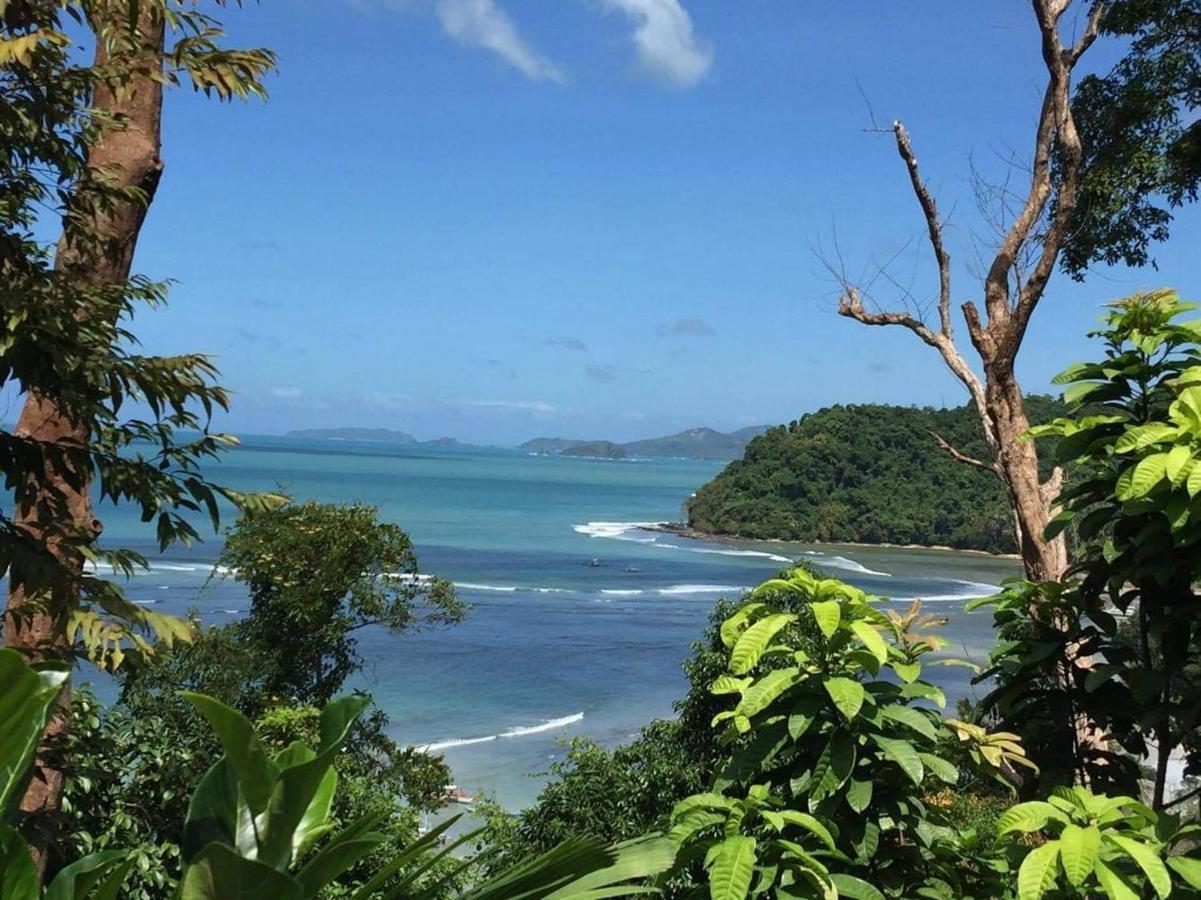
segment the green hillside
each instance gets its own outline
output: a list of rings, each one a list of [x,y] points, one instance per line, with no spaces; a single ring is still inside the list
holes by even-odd
[[[786,425],[775,427],[748,443],[745,453],[699,490],[688,503],[689,526],[699,531],[761,539],[937,545],[1010,553],[1016,549],[1007,502],[1000,482],[986,471],[952,461],[929,435],[934,430],[966,453],[979,456],[986,452],[974,408],[936,409],[875,405],[831,406]],[[1035,423],[1058,415],[1063,406],[1050,397],[1028,397],[1028,411]]]

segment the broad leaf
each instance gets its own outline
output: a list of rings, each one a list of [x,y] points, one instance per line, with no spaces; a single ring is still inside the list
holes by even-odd
[[[756,858],[756,841],[753,837],[743,836],[734,836],[726,839],[720,845],[709,871],[710,889],[710,900],[743,900],[747,896],[753,875]]]
[[[823,685],[837,709],[848,721],[853,720],[858,714],[863,704],[865,696],[865,691],[861,683],[853,679],[842,677],[835,677],[824,680]]]
[[[841,613],[840,604],[835,599],[826,601],[810,603],[810,608],[813,613],[817,625],[822,634],[828,639],[836,632],[841,620]]]
[[[1054,884],[1060,845],[1056,842],[1050,842],[1037,847],[1027,854],[1020,867],[1017,880],[1018,892],[1018,900],[1040,900]]]
[[[1157,852],[1148,845],[1128,837],[1112,832],[1106,832],[1105,839],[1126,853],[1143,871],[1152,887],[1161,899],[1168,897],[1172,889],[1170,874]]]
[[[288,876],[261,862],[239,856],[231,849],[219,844],[210,844],[186,869],[179,884],[178,900],[260,900],[268,897],[272,900],[303,900],[303,892],[300,884]]]
[[[873,735],[872,739],[883,752],[885,757],[895,762],[916,785],[920,785],[924,774],[924,768],[921,760],[916,750],[910,742],[904,740],[886,737],[879,735]]]
[[[770,615],[754,623],[739,636],[731,652],[729,668],[734,675],[744,675],[756,666],[771,640],[779,631],[796,620],[795,614],[781,614]]]
[[[1040,830],[1051,820],[1067,823],[1069,820],[1063,812],[1045,801],[1031,801],[1018,804],[1005,811],[997,821],[997,834],[1002,835],[1015,831],[1026,833]]]
[[[855,620],[850,626],[855,635],[862,641],[867,650],[874,655],[881,665],[888,660],[888,647],[880,632],[863,620]]]
[[[902,724],[932,741],[937,740],[937,732],[928,714],[912,707],[896,705],[883,706],[879,713],[882,717]]]
[[[68,669],[58,667],[34,669],[25,663],[19,652],[3,647],[0,652],[0,722],[3,726],[0,730],[0,820],[8,821],[17,809],[30,777],[37,747],[56,700],[69,675]]]
[[[261,813],[268,805],[280,769],[270,760],[260,742],[249,719],[239,712],[207,695],[186,691],[180,693],[210,722],[236,775],[241,792],[254,815]]]
[[[1084,828],[1072,823],[1064,826],[1059,838],[1060,850],[1060,860],[1069,882],[1076,887],[1081,887],[1094,869],[1101,841],[1100,831],[1094,826]]]
[[[884,895],[876,888],[868,882],[854,876],[841,873],[837,873],[830,876],[830,880],[836,888],[839,897],[846,897],[852,900],[885,900]]]

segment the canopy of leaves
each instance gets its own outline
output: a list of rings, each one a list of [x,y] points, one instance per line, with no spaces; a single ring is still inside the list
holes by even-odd
[[[762,539],[936,545],[1009,553],[1016,549],[1011,515],[1001,482],[989,472],[954,461],[938,445],[930,432],[935,432],[967,455],[987,458],[975,408],[967,406],[951,409],[859,405],[829,407],[752,439],[744,455],[698,491],[688,504],[689,525],[699,531]],[[1044,422],[1063,411],[1060,403],[1048,397],[1027,397],[1027,411],[1033,422]]]
[[[1150,261],[1150,244],[1167,239],[1173,208],[1196,199],[1201,176],[1201,123],[1196,116],[1201,100],[1201,2],[1197,0],[1111,0],[1102,22],[1102,32],[1130,42],[1128,51],[1107,74],[1085,76],[1078,86],[1071,105],[1085,151],[1077,217],[1062,256],[1064,269],[1080,279],[1091,262],[1143,265]]]

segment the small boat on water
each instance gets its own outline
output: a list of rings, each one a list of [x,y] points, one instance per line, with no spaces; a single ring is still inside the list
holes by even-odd
[[[446,785],[446,790],[444,796],[445,801],[467,805],[473,804],[475,798],[469,794],[462,788],[454,784]]]

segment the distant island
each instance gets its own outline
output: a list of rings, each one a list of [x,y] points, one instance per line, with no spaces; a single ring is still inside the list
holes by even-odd
[[[597,440],[583,441],[552,437],[540,437],[523,443],[519,448],[528,452],[574,456],[601,456],[607,458],[639,457],[720,460],[734,460],[740,456],[750,440],[766,431],[768,426],[754,426],[727,433],[704,427],[693,428],[673,435],[624,443]]]
[[[798,541],[938,546],[1010,553],[1016,549],[1010,508],[1002,484],[987,471],[954,461],[939,447],[930,433],[935,431],[960,450],[974,457],[986,456],[975,408],[967,406],[952,409],[918,408],[881,405],[837,406],[810,413],[786,426],[773,427],[749,442],[744,455],[699,489],[687,503],[688,528],[703,534]],[[1064,414],[1061,402],[1049,396],[1028,396],[1025,406],[1033,424]]]
[[[575,442],[559,450],[561,456],[569,456],[614,459],[623,459],[628,456],[622,445],[607,441]]]
[[[319,428],[292,430],[283,435],[286,439],[326,440],[372,442],[399,444],[410,444],[417,443],[416,438],[406,432],[383,428],[361,427],[342,427],[338,428]]]

